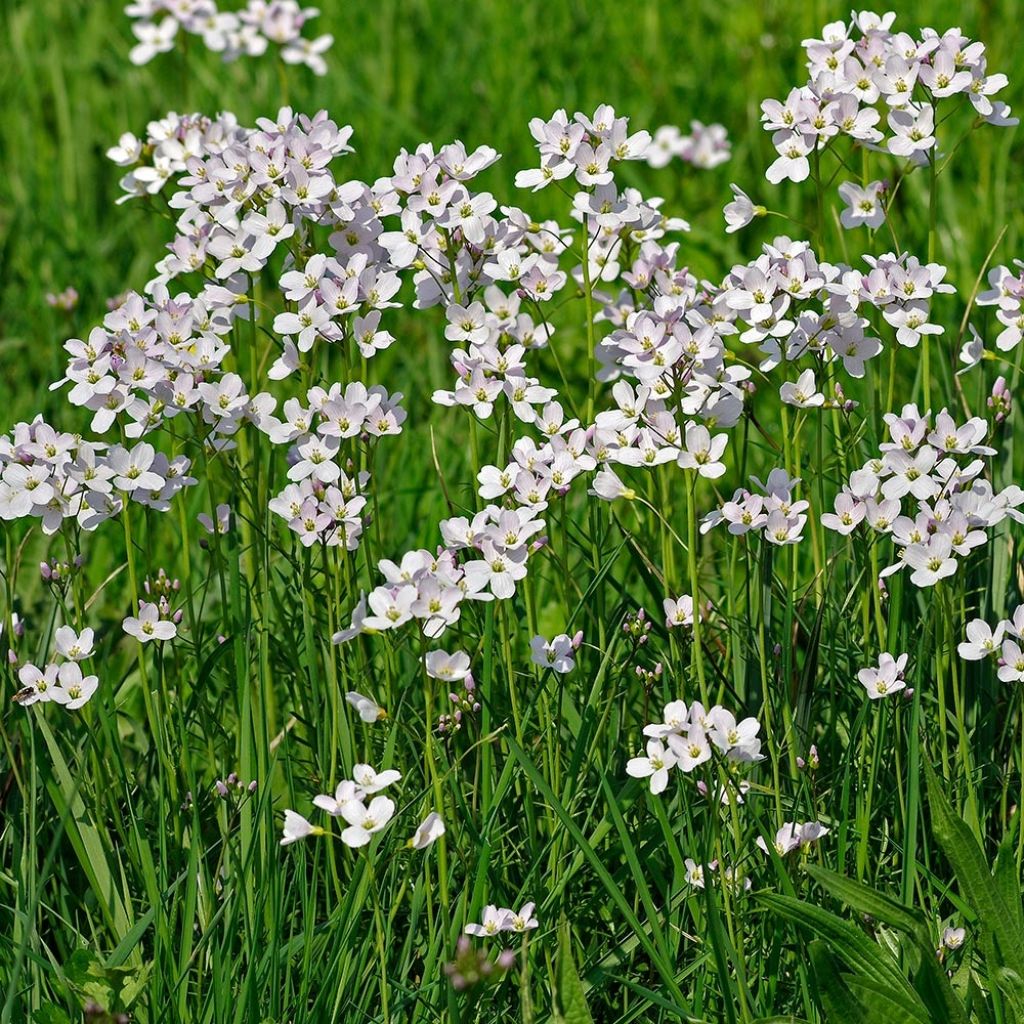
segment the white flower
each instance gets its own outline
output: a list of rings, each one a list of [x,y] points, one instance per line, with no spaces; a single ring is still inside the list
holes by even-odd
[[[198,521],[209,534],[225,534],[229,531],[231,522],[231,510],[228,504],[223,503],[216,506],[216,523],[208,513],[202,513],[198,515]]]
[[[669,702],[664,708],[663,717],[663,722],[647,725],[643,731],[645,736],[661,739],[671,734],[680,734],[689,724],[689,708],[683,700]]]
[[[401,773],[396,770],[388,770],[378,773],[368,764],[360,764],[354,765],[353,774],[353,782],[366,794],[373,794],[378,792],[401,779]]]
[[[594,478],[593,486],[588,490],[588,494],[610,501],[620,497],[629,500],[635,500],[636,492],[625,485],[613,470],[606,466],[599,471]]]
[[[520,933],[538,928],[539,923],[534,914],[535,903],[529,901],[518,911],[508,910],[506,918],[506,930]]]
[[[802,373],[796,382],[787,382],[781,385],[779,393],[782,401],[787,404],[801,408],[820,407],[824,405],[825,399],[823,394],[817,391],[814,372],[809,369]]]
[[[1001,652],[1001,664],[997,674],[999,679],[1005,682],[1019,682],[1024,681],[1024,652],[1017,642],[1008,639],[1003,641]]]
[[[481,923],[472,923],[465,926],[465,934],[477,937],[490,937],[498,934],[503,931],[507,930],[507,923],[510,912],[506,909],[499,910],[494,904],[486,905]]]
[[[663,602],[663,608],[666,618],[666,628],[671,629],[678,626],[693,626],[694,619],[693,612],[693,598],[689,595],[684,595],[676,599],[666,598]]]
[[[705,889],[704,869],[704,865],[699,865],[691,858],[686,858],[684,864],[686,871],[686,878],[688,883],[695,888]]]
[[[915,570],[911,575],[911,582],[920,587],[930,586],[955,573],[957,566],[956,558],[951,557],[952,543],[949,535],[938,533],[931,536],[926,543],[912,543],[903,550],[904,562]]]
[[[881,653],[878,667],[870,667],[859,670],[858,679],[865,688],[870,699],[875,700],[889,696],[904,689],[906,685],[903,676],[908,658],[908,654],[901,654],[896,660],[889,653]]]
[[[353,848],[361,847],[369,843],[372,835],[385,827],[394,815],[396,805],[389,799],[378,795],[370,803],[368,807],[357,801],[349,801],[342,808],[342,815],[350,825],[341,834],[342,842]]]
[[[387,717],[386,711],[382,708],[371,698],[354,691],[348,691],[346,695],[346,701],[354,707],[362,721],[369,724]]]
[[[319,794],[312,800],[315,806],[333,816],[341,816],[343,807],[350,801],[362,801],[363,793],[352,780],[342,780],[338,785],[333,796],[326,794]]]
[[[759,733],[760,725],[755,718],[749,717],[737,723],[735,716],[724,707],[714,707],[707,713],[711,726],[708,732],[708,737],[720,751],[733,760],[744,761],[754,761],[761,760]]]
[[[279,845],[286,846],[313,835],[323,834],[323,829],[315,826],[302,816],[291,810],[285,810],[285,818],[283,830],[283,835]]]
[[[441,817],[435,812],[431,812],[420,824],[408,844],[412,849],[422,850],[428,847],[445,833],[446,829]]]
[[[177,630],[174,623],[165,619],[161,619],[158,606],[154,603],[140,603],[139,615],[126,617],[123,621],[124,632],[135,637],[141,642],[147,642],[151,640],[166,641],[176,636]]]
[[[91,699],[98,686],[98,679],[96,675],[83,676],[80,666],[75,661],[69,661],[59,667],[58,674],[59,685],[49,691],[51,701],[61,704],[69,710],[75,710],[81,707]]]
[[[787,130],[775,132],[773,142],[779,155],[766,171],[766,178],[775,185],[787,178],[796,183],[806,180],[810,173],[810,164],[807,157],[816,143],[814,137]]]
[[[65,625],[56,630],[54,638],[55,646],[59,654],[72,661],[79,661],[88,658],[93,652],[94,631],[90,628],[85,628],[78,634],[71,626]]]
[[[575,649],[571,638],[566,634],[560,634],[548,642],[543,636],[536,636],[531,641],[531,661],[535,664],[561,674],[569,673],[574,667],[574,655]]]
[[[705,426],[691,423],[687,425],[685,435],[685,448],[678,453],[677,462],[680,467],[686,469],[695,469],[701,477],[716,479],[725,473],[726,466],[720,461],[728,442],[727,435],[723,433],[712,436]]]
[[[650,778],[650,793],[657,795],[664,791],[668,783],[668,771],[676,765],[677,758],[671,750],[666,750],[659,739],[651,738],[646,745],[647,755],[630,759],[626,766],[626,773],[634,778]]]
[[[783,856],[799,848],[807,849],[811,844],[828,834],[830,830],[818,822],[799,823],[793,822],[787,822],[778,830],[772,845],[779,856]],[[755,844],[767,854],[768,848],[766,840],[762,837],[758,837]]]
[[[733,200],[725,206],[723,212],[727,226],[726,233],[733,233],[750,224],[755,217],[763,216],[767,213],[765,207],[755,205],[746,193],[735,184],[730,184],[730,188],[733,194]]]
[[[43,670],[28,662],[19,669],[19,679],[23,687],[15,696],[16,701],[26,707],[38,702],[47,702],[52,700],[52,693],[57,684],[58,665],[48,663]]]
[[[863,187],[851,182],[845,182],[838,187],[839,194],[847,205],[840,215],[840,220],[844,228],[852,229],[863,225],[873,229],[879,228],[885,221],[885,208],[879,200],[879,194],[883,186],[882,182],[875,181]]]
[[[470,674],[470,659],[468,654],[462,651],[456,651],[450,654],[442,650],[434,650],[427,654],[425,660],[425,671],[430,678],[438,679],[448,682],[456,682],[464,679]]]
[[[858,500],[850,492],[842,492],[836,496],[834,503],[835,513],[824,513],[821,517],[822,525],[843,535],[849,535],[865,517],[867,510],[867,504]]]
[[[1004,634],[1005,624],[1001,621],[994,630],[981,619],[975,619],[967,624],[966,629],[967,640],[958,644],[958,653],[962,659],[974,661],[982,659],[998,651]]]
[[[685,735],[670,734],[666,739],[671,752],[675,755],[679,767],[684,773],[688,773],[711,758],[711,747],[704,729],[702,725],[695,724],[690,726]],[[691,708],[691,716],[695,715]]]

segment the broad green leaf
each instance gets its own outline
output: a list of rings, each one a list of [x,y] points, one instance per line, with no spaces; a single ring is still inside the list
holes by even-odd
[[[1006,998],[1007,1005],[1003,1008],[1008,1020],[1012,1018],[1013,1024],[1024,1024],[1024,979],[1014,971],[1008,968],[1000,968],[996,973],[996,980],[1000,990]]]
[[[589,1010],[582,985],[573,958],[571,938],[568,923],[563,922],[559,932],[557,979],[558,1007],[555,1020],[562,1024],[593,1024],[593,1018]]]
[[[995,859],[993,870],[993,878],[997,890],[1012,919],[1012,926],[1024,933],[1024,901],[1016,853],[1015,830],[1011,830],[1003,839]]]
[[[924,762],[923,769],[926,781],[934,835],[951,864],[964,897],[978,916],[983,928],[988,929],[997,941],[1003,964],[1024,977],[1024,929],[1020,925],[1019,892],[1016,909],[1008,905],[1000,889],[1007,889],[1005,881],[999,887],[991,874],[980,845],[969,828],[956,813],[947,799],[930,765]]]
[[[107,1011],[113,1010],[117,994],[116,988],[96,953],[87,949],[76,950],[63,966],[64,973],[70,985],[81,995],[93,1001]]]
[[[923,1007],[913,1013],[903,1005],[899,993],[883,985],[859,977],[847,977],[846,981],[847,985],[865,1007],[865,1021],[869,1024],[933,1024],[933,1020]]]
[[[793,922],[808,928],[828,943],[829,947],[851,970],[869,980],[889,986],[898,994],[904,1008],[912,1013],[920,1009],[918,997],[896,965],[879,947],[852,924],[818,907],[799,899],[775,895],[766,895],[759,898],[761,902]]]
[[[71,1024],[71,1019],[63,1009],[53,1004],[46,1004],[38,1008],[33,1012],[32,1017],[33,1024]]]
[[[921,963],[914,977],[914,985],[933,1018],[951,1024],[968,1024],[968,1014],[952,985],[943,965],[939,962],[930,945],[925,945],[922,951]]]
[[[896,900],[864,884],[832,871],[813,865],[807,865],[806,872],[819,883],[825,891],[843,902],[856,912],[867,915],[917,938],[926,927],[924,916],[918,911],[907,907]]]
[[[817,999],[824,1010],[829,1024],[868,1024],[865,1008],[847,986],[839,972],[836,961],[823,940],[817,939],[810,943],[808,949]]]

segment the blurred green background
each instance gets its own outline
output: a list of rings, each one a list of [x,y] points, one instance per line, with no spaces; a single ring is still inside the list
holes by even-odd
[[[721,212],[732,180],[774,209],[795,209],[810,198],[790,182],[773,189],[762,176],[772,157],[769,138],[758,125],[759,102],[804,81],[800,41],[850,10],[844,3],[628,2],[621,0],[484,0],[474,3],[427,0],[326,1],[305,34],[334,33],[327,78],[281,64],[272,56],[225,65],[194,41],[188,68],[177,51],[136,69],[126,59],[133,40],[122,3],[114,0],[5,0],[0,6],[0,355],[4,369],[6,426],[15,419],[55,408],[44,387],[62,373],[64,338],[86,331],[105,313],[105,298],[144,283],[170,234],[170,225],[136,203],[115,207],[120,172],[103,154],[124,130],[143,134],[147,121],[170,110],[235,111],[243,123],[276,110],[284,98],[301,111],[327,108],[337,121],[354,125],[356,153],[345,162],[348,175],[370,180],[389,171],[395,152],[424,140],[492,144],[505,156],[480,185],[535,213],[568,218],[560,195],[517,193],[511,186],[515,170],[537,162],[526,123],[561,106],[588,111],[609,101],[637,127],[722,121],[734,142],[732,161],[708,173],[676,163],[661,172],[630,164],[625,179],[667,199],[667,208],[693,222],[688,259],[702,273],[718,279],[734,259],[750,258],[760,238],[784,230],[781,220],[738,236],[724,236]],[[957,154],[954,172],[943,180],[939,253],[965,294],[1003,224],[1009,225],[995,262],[1020,255],[1021,191],[1006,184],[1022,156],[1021,130],[985,129]],[[897,28],[956,26],[989,46],[989,67],[1011,77],[1003,98],[1021,112],[1021,5],[1017,0],[990,3],[922,2],[901,13]],[[69,318],[46,307],[44,294],[71,285],[81,293],[80,306]],[[910,222],[922,215],[916,186],[901,196]],[[409,338],[426,329],[409,318]]]

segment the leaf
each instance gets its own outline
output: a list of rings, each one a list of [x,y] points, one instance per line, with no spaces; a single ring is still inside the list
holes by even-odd
[[[852,992],[860,999],[866,1010],[865,1021],[869,1024],[932,1024],[932,1018],[922,1007],[912,1012],[904,1006],[900,999],[899,994],[886,986],[861,978],[847,978],[847,983]]]
[[[929,945],[922,949],[921,963],[914,979],[915,987],[929,1011],[933,1019],[941,1020],[946,1024],[968,1024],[968,1014],[956,993],[944,968],[934,954],[934,950]]]
[[[135,969],[127,976],[120,991],[120,1002],[125,1009],[129,1008],[136,998],[145,990],[153,964],[147,962],[139,969]]]
[[[832,871],[809,864],[805,870],[826,891],[859,913],[867,915],[883,923],[915,937],[921,935],[927,927],[923,914],[864,884]]]
[[[1012,925],[1024,933],[1024,903],[1016,854],[1016,845],[1014,841],[1015,830],[1011,830],[1004,838],[997,853],[993,868],[993,878],[996,889],[1012,917]]]
[[[70,1018],[64,1010],[53,1004],[45,1004],[36,1009],[32,1015],[33,1024],[71,1024]]]
[[[964,897],[978,916],[983,928],[988,929],[996,939],[1003,964],[1024,977],[1024,927],[1020,925],[1019,889],[1016,897],[1017,907],[1008,906],[1003,894],[1007,887],[1004,877],[1005,869],[1000,871],[1001,885],[997,884],[990,871],[981,847],[966,823],[958,816],[947,799],[930,765],[925,761],[922,766],[926,781],[934,835],[951,864]],[[1001,965],[991,964],[992,970]]]
[[[568,923],[564,921],[560,929],[557,957],[557,992],[559,1005],[555,1018],[558,1024],[594,1024],[593,1019],[588,1007],[583,988],[573,959],[572,946]]]
[[[722,985],[724,1020],[731,1024],[737,1021],[736,1008],[741,1004],[735,989],[738,980],[734,981],[729,963],[730,957],[735,958],[735,953],[722,921],[722,917],[716,897],[715,887],[707,884],[702,893],[706,911],[706,924],[710,939],[718,976]]]
[[[1014,1024],[1024,1024],[1024,980],[1013,970],[1006,968],[1000,968],[996,974],[997,985],[1012,1009]]]
[[[116,996],[116,991],[97,954],[87,949],[79,949],[73,953],[62,968],[69,983],[78,993],[95,1002],[105,1010],[109,1011],[113,1008]]]
[[[867,1024],[866,1010],[843,981],[834,958],[823,940],[817,939],[811,942],[808,949],[817,999],[824,1010],[830,1024]]]
[[[919,1012],[920,1004],[917,995],[891,958],[885,955],[879,947],[852,924],[823,909],[796,898],[774,895],[759,896],[761,902],[793,922],[808,928],[827,941],[830,949],[854,972],[871,981],[886,984],[899,994],[902,1006],[911,1012]]]

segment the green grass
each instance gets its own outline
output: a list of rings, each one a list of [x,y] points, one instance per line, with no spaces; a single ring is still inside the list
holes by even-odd
[[[438,520],[480,508],[473,477],[513,428],[467,427],[464,413],[430,404],[432,389],[451,386],[442,312],[407,307],[386,321],[398,343],[372,363],[366,379],[406,393],[407,429],[381,445],[374,468],[375,521],[357,557],[301,549],[259,504],[284,481],[282,453],[219,456],[166,517],[138,509],[81,540],[85,566],[66,595],[42,584],[38,560],[69,557],[62,540],[4,522],[4,576],[27,627],[18,655],[42,664],[61,621],[96,626],[100,693],[75,719],[50,706],[17,707],[15,671],[3,668],[0,695],[0,1023],[78,1021],[89,999],[145,1022],[581,1021],[946,1020],[945,985],[922,963],[948,921],[969,927],[952,988],[989,992],[997,1024],[1024,1020],[1015,983],[999,972],[1019,961],[1023,710],[1019,687],[995,682],[994,666],[956,659],[965,619],[1007,617],[1022,597],[1017,527],[1006,523],[949,587],[922,593],[897,577],[885,609],[870,597],[875,551],[829,536],[821,574],[807,551],[730,546],[720,531],[698,540],[695,521],[718,501],[707,480],[693,490],[674,464],[629,479],[663,519],[634,503],[552,502],[544,549],[516,601],[476,606],[436,646],[470,652],[484,711],[450,741],[430,733],[448,690],[424,683],[418,638],[410,631],[330,646],[361,591],[379,583],[375,560],[438,544]],[[609,101],[637,127],[721,121],[733,140],[732,161],[712,171],[625,165],[619,177],[691,221],[683,262],[715,282],[777,232],[802,233],[773,218],[726,237],[721,212],[733,180],[770,208],[813,220],[811,189],[763,181],[773,150],[758,123],[760,100],[803,80],[799,41],[848,11],[840,4],[499,3],[325,3],[315,29],[336,35],[326,79],[264,60],[222,66],[213,54],[167,55],[140,69],[128,65],[129,20],[107,0],[8,0],[0,14],[0,334],[7,427],[38,412],[69,430],[88,423],[46,386],[64,373],[63,341],[101,321],[107,297],[145,285],[171,226],[140,202],[115,207],[119,171],[103,154],[120,136],[171,110],[233,110],[244,125],[287,102],[308,113],[323,108],[356,131],[343,173],[371,181],[422,140],[493,144],[504,156],[474,187],[568,224],[564,196],[514,192],[513,173],[536,162],[528,120]],[[892,387],[896,409],[931,388],[953,407],[954,339],[979,272],[1022,255],[1021,130],[988,129],[974,134],[939,181],[936,251],[959,291],[934,303],[946,331],[926,382],[918,350],[900,351],[894,374],[849,385],[865,422],[837,433],[830,417],[802,419],[796,450],[772,391],[733,434],[721,496],[786,458],[816,506],[882,437],[873,387]],[[664,702],[705,689],[728,708],[760,717],[770,753],[742,807],[721,813],[685,780],[657,799],[624,771]],[[278,844],[285,807],[313,817],[310,801],[363,761],[402,770],[398,819],[366,856],[321,837],[283,850]],[[534,899],[540,924],[512,974],[491,988],[458,993],[444,974],[462,928],[490,902],[516,906]],[[922,3],[901,27],[956,25],[989,45],[989,67],[1010,75],[1005,101],[1024,110],[1016,4]],[[142,580],[161,568],[181,580],[189,638],[142,654],[121,629]],[[910,652],[914,699],[866,704],[855,674],[882,650]],[[585,315],[573,300],[555,313],[570,401],[588,398]],[[718,608],[701,649],[662,628],[661,600],[696,588]],[[812,853],[784,861],[753,846],[785,821],[821,818],[832,832]],[[928,183],[912,176],[893,211],[903,245],[924,257],[928,243]],[[530,636],[585,631],[576,671],[562,679],[528,664]],[[256,513],[244,529],[201,547],[195,516],[220,500]],[[687,885],[685,859],[734,865],[754,881],[751,893]],[[1018,410],[997,436],[996,483],[1021,480]],[[402,845],[429,809],[444,811],[446,838],[421,854]],[[819,240],[831,260],[857,261],[864,238],[830,223]],[[366,727],[342,701],[348,689],[372,692],[389,711],[388,722]],[[912,1015],[864,1017],[852,1016],[872,983]],[[998,365],[961,378],[967,401],[979,415]],[[71,315],[50,310],[43,295],[72,284],[82,297]],[[641,605],[655,624],[646,646],[621,629]],[[258,788],[221,800],[213,785],[232,771]],[[831,885],[825,867],[885,894]],[[549,351],[535,365],[545,384],[560,379]],[[813,742],[822,760],[817,771],[793,770]],[[933,764],[949,807],[925,789]],[[971,317],[991,341],[991,310]],[[921,1011],[904,975],[927,994]]]

